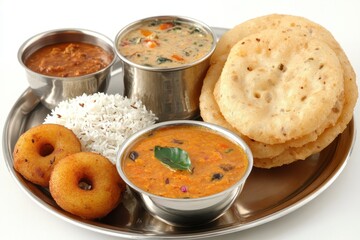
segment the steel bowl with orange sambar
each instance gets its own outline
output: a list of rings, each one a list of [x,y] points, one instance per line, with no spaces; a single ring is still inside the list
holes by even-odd
[[[172,225],[181,226],[198,225],[210,222],[220,217],[232,204],[239,194],[253,166],[253,160],[251,151],[242,139],[237,135],[219,126],[199,121],[187,120],[177,120],[158,123],[140,131],[128,138],[121,146],[117,157],[117,168],[120,175],[128,185],[130,189],[141,201],[150,214]]]

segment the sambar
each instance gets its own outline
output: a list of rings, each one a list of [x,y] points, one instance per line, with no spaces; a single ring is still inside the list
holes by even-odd
[[[131,146],[127,149],[126,158],[123,162],[122,167],[127,178],[135,185],[141,189],[152,194],[169,198],[199,198],[215,194],[223,191],[235,184],[241,179],[247,170],[249,163],[243,148],[232,141],[208,129],[197,126],[170,126],[157,129],[139,139]],[[164,162],[164,159],[158,159],[159,153],[174,165],[181,165],[177,168]],[[181,158],[184,154],[188,156],[188,162],[182,160],[177,162],[176,157]],[[175,161],[170,158],[175,156]]]

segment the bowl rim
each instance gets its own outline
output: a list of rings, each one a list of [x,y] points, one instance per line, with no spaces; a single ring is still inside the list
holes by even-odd
[[[76,80],[87,77],[99,74],[99,73],[104,72],[111,68],[117,60],[117,55],[115,50],[113,46],[114,44],[110,38],[103,34],[96,31],[91,30],[82,28],[56,28],[58,29],[53,29],[41,32],[34,35],[30,37],[22,43],[17,52],[17,57],[19,62],[24,68],[27,72],[40,77],[51,79],[64,80],[69,81],[73,79]],[[113,57],[111,62],[105,67],[95,72],[83,75],[70,77],[61,77],[48,75],[36,72],[31,69],[27,67],[24,61],[23,56],[27,49],[37,42],[46,37],[58,35],[67,33],[75,33],[81,35],[86,35],[97,39],[103,42],[108,45],[108,48],[106,49],[96,44],[92,43],[93,45],[101,47],[104,51],[111,53]],[[44,45],[35,50],[36,51],[46,46],[50,45],[51,44]],[[62,43],[65,41],[57,41],[52,44]]]
[[[233,132],[221,126],[214,124],[206,122],[195,120],[173,120],[171,121],[167,121],[154,124],[136,132],[128,138],[121,144],[117,153],[116,160],[116,167],[118,172],[121,177],[129,187],[140,193],[156,199],[163,200],[178,202],[187,202],[191,201],[195,202],[208,200],[219,197],[222,195],[237,189],[245,183],[251,172],[253,168],[253,156],[251,150],[244,140],[239,136]],[[122,168],[122,157],[128,148],[134,141],[148,132],[161,128],[172,126],[176,126],[177,125],[186,125],[198,127],[204,127],[209,130],[214,132],[234,142],[242,147],[247,157],[248,165],[246,170],[241,178],[231,186],[220,192],[210,195],[202,197],[194,198],[175,198],[165,197],[153,194],[141,189],[129,180],[124,172]]]
[[[124,63],[136,68],[148,71],[160,71],[165,72],[181,70],[189,68],[198,64],[210,58],[215,50],[217,41],[217,37],[214,31],[210,26],[203,22],[193,18],[179,15],[157,15],[136,20],[124,26],[116,35],[114,43],[114,48],[117,55],[121,60]],[[118,48],[118,43],[121,38],[133,28],[141,24],[156,19],[174,19],[185,22],[191,24],[197,25],[201,27],[211,36],[213,40],[211,48],[204,56],[197,60],[189,63],[174,67],[169,67],[165,68],[161,67],[152,67],[146,66],[132,62],[121,54]]]

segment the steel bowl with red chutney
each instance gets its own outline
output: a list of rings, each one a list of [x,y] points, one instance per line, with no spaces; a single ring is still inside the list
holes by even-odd
[[[102,34],[93,31],[82,29],[57,29],[37,34],[23,43],[18,52],[18,59],[26,71],[28,81],[33,93],[39,98],[44,106],[50,109],[56,107],[59,102],[84,94],[89,94],[106,91],[108,87],[111,74],[111,68],[116,59],[115,52],[112,41]]]

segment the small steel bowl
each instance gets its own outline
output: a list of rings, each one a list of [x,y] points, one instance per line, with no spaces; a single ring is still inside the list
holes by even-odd
[[[109,83],[111,68],[117,58],[113,46],[113,42],[105,36],[93,31],[81,29],[57,29],[38,34],[30,38],[22,44],[18,51],[18,59],[21,65],[25,68],[28,82],[35,95],[39,97],[44,106],[50,109],[56,107],[59,102],[81,95],[84,93],[89,94],[106,91]],[[39,49],[48,45],[66,42],[82,42],[95,45],[100,47],[112,55],[113,55],[113,60],[108,66],[96,72],[75,77],[58,77],[45,75],[35,72],[28,68],[25,64],[26,59],[33,53]]]
[[[121,146],[117,155],[117,159],[116,166],[119,173],[130,189],[133,194],[137,197],[147,211],[155,217],[171,225],[183,227],[194,226],[205,224],[215,220],[222,216],[237,198],[241,191],[253,167],[253,157],[250,149],[244,141],[237,135],[226,129],[216,125],[204,122],[192,120],[174,120],[155,124],[137,132],[126,140]],[[219,193],[204,197],[187,199],[169,198],[155,195],[142,190],[130,181],[123,170],[123,162],[126,158],[129,150],[136,142],[141,141],[142,137],[147,135],[155,130],[168,127],[170,126],[192,126],[205,128],[226,138],[243,148],[248,160],[248,167],[240,180],[229,188]]]
[[[116,51],[118,56],[123,62],[124,78],[124,95],[128,97],[135,97],[141,100],[146,107],[151,110],[158,117],[159,121],[186,119],[193,119],[199,116],[199,98],[203,80],[209,66],[210,58],[215,49],[216,43],[216,35],[210,27],[199,21],[187,17],[169,16],[156,16],[139,20],[124,27],[117,35],[114,42]],[[178,67],[163,68],[159,67],[150,67],[134,63],[121,54],[119,50],[119,45],[123,37],[131,31],[139,27],[143,24],[154,20],[169,21],[177,20],[198,27],[211,36],[213,40],[211,48],[205,56],[191,63],[185,64]]]

